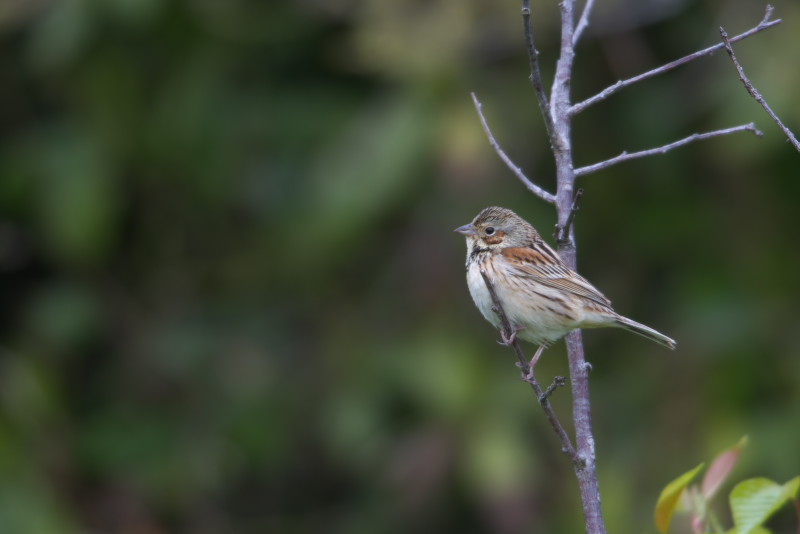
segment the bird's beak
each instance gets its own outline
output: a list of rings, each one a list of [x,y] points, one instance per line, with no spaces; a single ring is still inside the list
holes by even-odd
[[[472,225],[473,224],[466,224],[454,230],[456,232],[466,236],[475,236],[477,235]]]

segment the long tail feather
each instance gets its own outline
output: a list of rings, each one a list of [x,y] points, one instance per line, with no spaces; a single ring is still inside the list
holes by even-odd
[[[617,323],[619,326],[674,350],[677,345],[676,341],[661,333],[647,326],[622,316],[617,316]]]

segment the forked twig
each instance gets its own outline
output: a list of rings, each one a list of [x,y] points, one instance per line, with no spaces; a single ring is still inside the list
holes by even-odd
[[[480,121],[487,136],[490,144],[501,159],[506,165],[530,191],[540,198],[552,204],[555,202],[555,196],[534,183],[525,175],[521,168],[515,165],[500,146],[494,137],[482,111],[482,105],[473,91],[471,95],[474,105],[479,117]]]
[[[558,244],[568,243],[570,240],[570,233],[572,224],[576,214],[579,209],[579,203],[584,193],[583,188],[579,188],[575,194],[569,214],[565,223],[563,226],[557,224],[555,234],[554,236]]]
[[[744,125],[698,134],[696,133],[685,138],[663,146],[651,149],[630,153],[626,151],[613,158],[590,165],[578,168],[574,171],[576,176],[580,176],[596,172],[622,162],[638,158],[659,154],[663,154],[671,150],[690,143],[697,141],[744,131],[750,131],[760,138],[764,134],[755,127],[754,123],[749,123]]]
[[[752,85],[735,55],[728,35],[724,28],[720,26],[720,33],[722,40],[727,52],[737,71],[740,79],[748,92],[762,107],[783,132],[798,152],[800,152],[800,143],[792,131],[787,127],[783,123],[777,115],[772,110],[758,90]],[[773,6],[767,6],[768,12],[770,14]]]
[[[565,377],[561,376],[556,376],[553,381],[544,392],[540,401],[541,402],[549,398],[555,391],[557,389],[566,385],[566,381]]]
[[[599,93],[583,101],[573,105],[569,110],[570,116],[579,113],[591,105],[603,100],[622,89],[643,80],[666,72],[703,56],[710,55],[724,47],[724,43],[718,43],[646,72],[625,80],[621,80],[603,90]],[[772,7],[768,5],[764,17],[758,25],[730,39],[730,42],[736,42],[781,23],[781,19],[769,20],[772,13]]]
[[[512,338],[510,342],[518,358],[524,381],[530,384],[545,413],[547,419],[561,442],[563,452],[569,456],[574,463],[580,460],[570,439],[552,408],[548,399],[555,389],[563,384],[563,376],[561,380],[557,378],[547,391],[543,391],[530,367],[522,349],[519,340],[512,336],[513,330],[500,300],[490,279],[485,271],[481,269],[480,273],[490,294],[493,304],[493,310],[501,320],[501,335],[505,338]]]

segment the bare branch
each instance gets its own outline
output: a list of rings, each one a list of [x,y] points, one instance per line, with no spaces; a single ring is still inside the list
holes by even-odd
[[[738,72],[739,77],[748,92],[763,108],[784,133],[798,152],[800,152],[800,143],[790,129],[784,125],[780,119],[773,111],[759,92],[752,84],[747,77],[741,65],[738,61],[731,46],[731,42],[724,28],[720,27],[720,34],[728,54]],[[772,6],[767,6],[770,11]]]
[[[548,98],[540,71],[538,58],[539,54],[535,47],[531,19],[531,15],[530,0],[522,0],[522,7],[521,11],[523,20],[524,32],[530,67],[530,80],[533,86],[548,136],[552,143],[555,138],[555,131],[553,118],[551,114]]]
[[[601,170],[622,162],[630,160],[658,154],[663,154],[671,150],[696,141],[703,140],[719,136],[731,134],[743,131],[750,131],[760,138],[764,134],[757,129],[753,123],[743,125],[699,134],[696,133],[678,141],[659,147],[632,153],[625,151],[613,158],[590,165],[575,169],[575,176],[581,176]]]
[[[501,320],[501,336],[505,339],[511,338],[511,344],[518,358],[524,380],[531,385],[540,403],[551,426],[561,442],[563,452],[569,456],[573,462],[579,461],[576,451],[569,437],[552,408],[548,399],[555,388],[559,386],[559,380],[554,381],[554,385],[548,388],[545,394],[534,375],[533,369],[529,367],[528,362],[520,346],[519,340],[512,335],[514,331],[508,319],[501,302],[487,273],[481,268],[480,273],[485,283],[493,302],[493,309]]]
[[[560,0],[561,31],[560,52],[556,67],[551,95],[551,108],[555,129],[552,148],[556,164],[557,187],[555,204],[559,223],[566,230],[566,240],[558,243],[558,250],[564,262],[572,269],[576,269],[574,230],[568,221],[573,211],[575,178],[571,140],[571,100],[570,93],[575,53],[574,48],[575,37],[574,14],[575,0]],[[573,465],[578,483],[587,534],[606,534],[602,511],[596,464],[595,441],[593,434],[588,371],[579,329],[568,334],[565,339],[570,375],[577,458],[573,459]]]
[[[540,198],[552,204],[555,203],[555,195],[546,191],[531,181],[523,172],[519,167],[514,164],[499,145],[495,139],[482,112],[482,105],[477,98],[473,91],[471,95],[475,107],[484,130],[491,145],[501,159],[506,165],[528,189]]]
[[[607,98],[618,91],[635,83],[671,70],[703,56],[710,55],[724,47],[724,43],[717,44],[693,53],[659,67],[625,80],[621,80],[603,90],[599,93],[583,101],[572,106],[569,111],[571,116],[581,112],[590,106]],[[781,23],[782,19],[770,20],[772,8],[768,6],[763,19],[758,25],[730,39],[731,43],[739,41]]]
[[[574,32],[573,39],[573,46],[577,44],[583,31],[588,27],[589,21],[589,17],[593,8],[594,2],[596,0],[587,0],[578,23]]]
[[[746,130],[763,135],[751,124],[694,135],[661,147],[629,154],[625,152],[606,161],[575,169],[571,141],[571,121],[574,116],[589,106],[607,98],[621,89],[637,82],[666,72],[700,57],[711,54],[725,46],[719,43],[629,79],[620,81],[582,102],[571,105],[570,90],[576,44],[588,27],[595,0],[586,0],[577,24],[574,17],[575,0],[559,0],[561,19],[560,51],[549,97],[544,87],[532,30],[530,0],[521,0],[525,40],[530,64],[530,76],[556,163],[556,194],[552,194],[533,184],[500,148],[489,128],[480,103],[473,92],[472,98],[482,124],[492,146],[507,166],[535,195],[555,205],[558,218],[556,233],[559,254],[566,265],[575,270],[576,260],[573,223],[582,191],[575,192],[575,177],[607,168],[623,161],[665,152],[695,141]],[[575,433],[573,444],[550,407],[548,397],[562,382],[558,379],[543,392],[533,373],[533,364],[538,356],[528,363],[487,273],[480,271],[493,302],[493,309],[500,319],[500,332],[504,343],[512,346],[517,356],[524,380],[530,384],[544,408],[546,416],[562,443],[562,450],[571,457],[577,478],[582,503],[587,534],[605,534],[596,469],[595,448],[592,426],[588,372],[591,366],[585,360],[581,331],[574,330],[565,336],[570,375]],[[768,6],[762,22],[729,41],[736,42],[779,24],[780,20],[771,20],[772,8]]]
[[[561,35],[560,52],[552,85],[550,107],[554,122],[555,131],[552,137],[552,148],[556,159],[557,175],[557,197],[565,184],[570,178],[570,173],[561,171],[563,162],[571,154],[571,145],[569,132],[571,127],[569,114],[571,81],[574,59],[574,48],[573,44],[574,26],[573,14],[574,0],[561,0],[559,4],[561,19]],[[571,201],[572,196],[570,191],[567,198],[567,202]]]

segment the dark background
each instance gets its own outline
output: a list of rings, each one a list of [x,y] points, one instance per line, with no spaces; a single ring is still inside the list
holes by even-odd
[[[45,533],[580,532],[582,521],[575,479],[528,388],[520,382],[513,355],[476,311],[466,291],[463,238],[451,232],[489,204],[511,207],[550,237],[554,210],[524,190],[489,147],[468,95],[476,91],[498,139],[513,159],[544,188],[554,191],[553,164],[530,85],[517,3],[489,1],[299,0],[295,1],[1,0],[0,16],[0,533]],[[800,473],[800,362],[797,338],[800,322],[800,157],[743,88],[726,56],[720,53],[618,93],[576,118],[573,142],[577,166],[670,142],[693,133],[755,121],[766,137],[744,133],[697,143],[666,155],[626,163],[580,180],[586,192],[576,223],[580,271],[613,300],[617,310],[679,340],[675,353],[622,331],[587,331],[600,484],[609,532],[653,532],[652,509],[664,484],[749,433],[750,443],[732,477],[768,476],[781,483]],[[759,22],[765,7],[757,2],[716,0],[631,2],[599,0],[590,30],[578,47],[572,96],[579,101],[613,83],[718,41],[719,24],[735,35]],[[791,128],[800,132],[800,4],[775,1],[782,25],[735,45],[750,78]],[[558,37],[556,2],[534,2],[535,30],[549,87]],[[562,342],[546,353],[539,369],[543,382],[567,371]],[[553,402],[568,423],[569,392],[561,389]],[[794,529],[788,510],[775,523]]]

